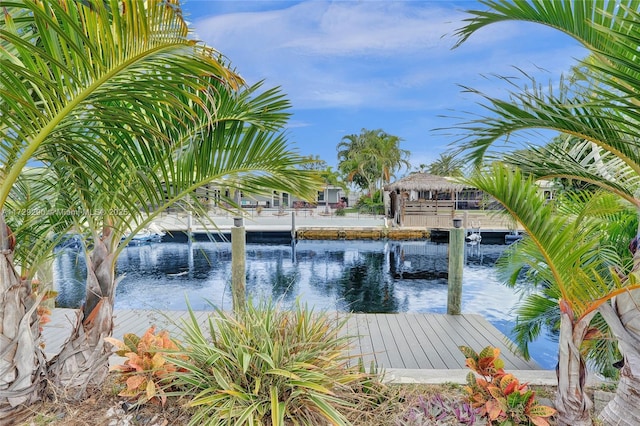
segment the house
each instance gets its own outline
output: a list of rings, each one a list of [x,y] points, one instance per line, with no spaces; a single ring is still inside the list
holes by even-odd
[[[241,191],[234,194],[229,188],[219,189],[221,188],[212,184],[200,187],[195,191],[200,201],[208,204],[213,207],[217,206],[224,199],[235,199],[238,204],[244,208],[254,208],[259,207],[268,208],[311,208],[328,206],[330,209],[334,209],[339,205],[346,200],[344,191],[341,187],[335,186],[329,186],[318,192],[316,200],[312,202],[305,201],[297,198],[287,192],[273,191],[270,194],[252,195],[245,194]]]

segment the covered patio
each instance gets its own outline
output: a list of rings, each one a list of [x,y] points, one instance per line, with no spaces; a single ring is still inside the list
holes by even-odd
[[[456,210],[457,194],[464,189],[464,185],[453,182],[449,179],[444,177],[421,172],[415,172],[406,177],[385,186],[385,204],[390,217],[395,225],[411,227],[423,227],[436,225],[440,227],[449,227]]]

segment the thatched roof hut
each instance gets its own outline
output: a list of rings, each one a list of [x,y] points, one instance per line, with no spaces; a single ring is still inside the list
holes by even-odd
[[[461,191],[466,186],[454,182],[444,177],[421,172],[415,172],[404,178],[389,184],[383,188],[387,191],[423,191],[446,192],[454,192]]]

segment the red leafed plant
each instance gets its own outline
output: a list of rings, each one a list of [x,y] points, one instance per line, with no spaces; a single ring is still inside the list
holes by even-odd
[[[461,345],[460,349],[466,357],[466,366],[472,370],[467,376],[467,384],[464,388],[472,405],[480,410],[481,414],[487,417],[492,425],[524,425],[549,426],[549,418],[555,414],[556,410],[550,407],[541,405],[536,401],[535,392],[529,388],[527,384],[521,384],[516,377],[503,371],[504,362],[500,357],[500,349],[493,347],[486,347],[479,353],[468,347]]]
[[[175,378],[172,373],[178,371],[177,366],[166,359],[165,355],[178,350],[177,345],[171,340],[167,331],[164,330],[155,335],[155,326],[151,326],[142,337],[129,333],[124,335],[123,341],[113,338],[104,339],[116,347],[116,354],[127,358],[124,364],[112,366],[110,370],[120,372],[119,382],[126,384],[126,388],[118,395],[138,399],[137,404],[143,404],[148,401],[160,402],[163,406],[166,402],[165,388],[170,387]]]

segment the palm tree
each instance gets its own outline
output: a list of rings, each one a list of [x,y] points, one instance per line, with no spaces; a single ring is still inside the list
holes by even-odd
[[[438,159],[429,164],[426,168],[428,172],[434,175],[448,177],[459,177],[463,175],[463,169],[465,165],[464,160],[453,155],[449,154],[441,153]]]
[[[3,416],[21,404],[32,402],[40,397],[44,377],[44,357],[38,345],[39,330],[35,313],[39,301],[31,290],[31,279],[36,269],[34,261],[18,272],[13,265],[14,247],[22,241],[8,227],[4,212],[10,193],[20,179],[28,162],[35,161],[47,165],[65,158],[82,158],[87,167],[92,167],[105,179],[109,178],[109,170],[89,153],[110,146],[117,149],[127,134],[159,134],[158,122],[127,114],[126,102],[154,101],[158,106],[187,114],[188,105],[175,105],[174,95],[187,91],[194,94],[203,84],[201,76],[215,75],[235,84],[235,75],[222,66],[217,53],[187,38],[188,30],[178,11],[166,3],[116,2],[94,4],[18,1],[5,4],[0,22],[1,43],[0,56],[0,89],[2,96],[0,123],[0,158],[2,162],[0,185],[0,313],[3,356],[0,365],[0,412]],[[83,129],[79,129],[78,122],[88,123]],[[111,128],[106,138],[104,128]]]
[[[546,2],[540,1],[489,1],[481,1],[490,11],[469,11],[473,16],[467,20],[467,25],[458,31],[460,45],[476,31],[492,23],[510,20],[518,20],[543,24],[560,30],[574,37],[593,53],[582,65],[589,75],[587,88],[572,90],[563,85],[558,95],[542,92],[533,80],[532,89],[511,94],[511,99],[506,101],[485,96],[487,107],[493,114],[461,125],[471,135],[466,143],[467,152],[477,161],[481,161],[491,145],[502,137],[521,130],[535,128],[553,129],[573,136],[597,148],[590,160],[590,167],[575,166],[573,159],[558,152],[553,158],[541,157],[535,167],[539,174],[581,180],[597,185],[618,195],[636,208],[640,215],[640,199],[637,188],[633,184],[640,173],[640,97],[640,66],[637,60],[640,36],[640,3],[636,0],[618,2],[590,1],[579,2],[567,1]],[[617,395],[600,416],[609,424],[638,424],[637,408],[640,403],[640,335],[637,331],[640,312],[638,303],[637,276],[640,271],[640,250],[635,250],[633,265],[630,270],[622,271],[627,277],[621,282],[623,289],[612,293],[598,309],[617,338],[624,361]],[[609,162],[624,165],[623,185],[617,173],[603,173],[603,169]],[[562,303],[572,304],[577,301],[562,298]]]
[[[366,190],[372,195],[384,186],[396,172],[404,167],[410,167],[407,159],[410,155],[409,151],[401,149],[399,145],[402,139],[396,136],[387,133],[380,129],[376,130],[363,129],[359,135],[345,135],[337,147],[340,172],[347,177],[347,181],[353,182],[359,187]]]
[[[288,116],[282,109],[289,106],[277,89],[273,89],[254,96],[261,84],[236,92],[213,80],[207,94],[201,96],[203,108],[195,106],[192,115],[201,117],[195,126],[178,126],[169,130],[173,143],[167,149],[136,157],[115,152],[108,153],[104,159],[111,167],[122,166],[115,174],[120,179],[110,181],[103,188],[95,184],[95,177],[82,180],[63,179],[79,165],[68,167],[54,166],[64,187],[59,189],[83,211],[103,211],[111,214],[84,217],[92,249],[87,255],[87,278],[86,301],[71,337],[57,357],[52,360],[49,371],[54,384],[64,388],[69,397],[84,399],[87,389],[101,384],[107,372],[106,360],[110,351],[103,338],[111,334],[113,305],[116,285],[115,264],[121,252],[133,236],[169,207],[179,202],[188,206],[201,217],[207,218],[206,206],[199,202],[197,188],[212,184],[250,194],[267,193],[274,189],[285,190],[310,199],[315,193],[316,184],[312,173],[295,168],[303,159],[288,151],[286,141],[281,133],[275,133]],[[234,201],[221,195],[222,201],[234,208],[238,208]],[[208,117],[206,111],[216,108],[216,116]],[[91,193],[92,197],[83,197],[83,193]]]
[[[587,396],[585,387],[587,371],[584,357],[581,348],[586,338],[597,334],[592,322],[599,308],[618,292],[620,288],[613,288],[609,283],[619,282],[616,276],[611,275],[612,267],[622,263],[615,249],[602,244],[603,219],[597,216],[620,208],[619,203],[602,203],[596,210],[597,200],[592,201],[584,210],[573,214],[570,209],[557,210],[562,207],[547,203],[531,176],[526,180],[521,171],[497,163],[483,173],[463,181],[488,193],[504,206],[511,216],[523,226],[527,235],[524,240],[512,248],[504,261],[508,263],[507,273],[513,281],[525,270],[534,287],[528,290],[518,312],[518,324],[522,333],[528,333],[527,339],[535,338],[540,331],[540,323],[545,322],[557,327],[559,332],[558,388],[556,403],[559,424],[591,425],[590,410],[592,403]],[[527,353],[525,344],[520,347]]]
[[[353,134],[344,136],[337,147],[338,153],[338,168],[345,177],[348,182],[353,182],[357,187],[367,190],[372,193],[374,187],[373,180],[377,174],[371,171],[369,165],[364,157],[363,152],[367,144],[367,139],[373,138],[373,132],[369,130],[363,129],[359,135]]]
[[[83,351],[95,344],[97,358],[104,357],[103,346],[94,337],[110,333],[115,259],[128,218],[135,218],[138,229],[145,225],[139,211],[187,198],[199,184],[229,178],[224,183],[258,193],[267,185],[278,189],[301,183],[301,193],[311,194],[310,181],[305,173],[283,173],[298,164],[298,157],[290,154],[282,136],[274,133],[282,123],[282,108],[288,104],[275,92],[255,96],[252,90],[234,92],[242,80],[226,68],[220,54],[191,40],[177,3],[171,2],[129,0],[93,3],[19,2],[7,3],[0,21],[0,89],[2,96],[0,123],[0,290],[0,320],[3,355],[0,365],[0,415],[9,420],[19,406],[40,399],[46,374],[43,354],[38,345],[39,332],[36,311],[39,300],[30,287],[37,263],[35,258],[18,273],[13,265],[15,246],[22,247],[24,234],[3,214],[28,162],[40,162],[54,174],[52,185],[63,191],[61,206],[78,208],[82,214],[64,221],[89,227],[95,245],[89,262],[95,276],[88,283],[92,295],[80,320],[88,342]],[[232,96],[235,116],[226,116],[223,125],[214,121],[228,100]],[[60,356],[53,365],[63,365],[64,375],[80,374],[72,365]],[[244,96],[255,108],[242,110]],[[188,140],[174,138],[181,131],[191,136]],[[56,224],[52,216],[48,216],[50,229]],[[249,126],[261,116],[261,123]],[[163,189],[170,188],[167,200]],[[89,370],[98,364],[86,363]]]
[[[400,143],[402,139],[396,136],[381,132],[375,140],[375,143],[367,150],[372,159],[377,159],[376,165],[380,171],[378,185],[377,189],[382,190],[385,184],[388,184],[395,173],[403,168],[409,169],[410,165],[408,159],[410,155],[409,151],[400,148]]]

